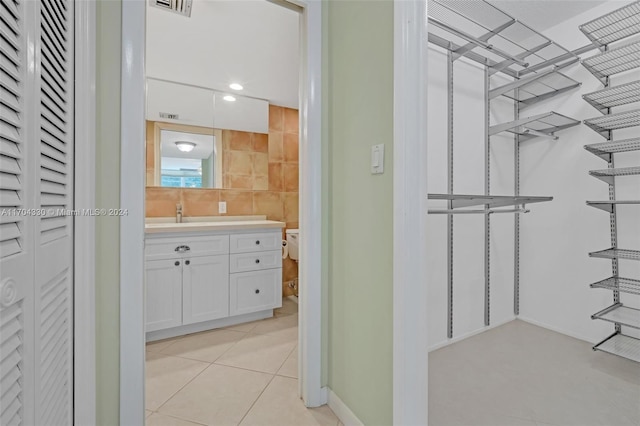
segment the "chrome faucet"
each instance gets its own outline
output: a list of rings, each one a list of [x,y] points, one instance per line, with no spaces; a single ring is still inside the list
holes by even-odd
[[[176,223],[182,223],[183,212],[183,208],[182,204],[178,203],[176,206]]]

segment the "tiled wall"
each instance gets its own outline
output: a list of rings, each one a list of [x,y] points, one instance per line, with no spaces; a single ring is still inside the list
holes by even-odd
[[[236,184],[245,187],[226,189],[199,189],[146,187],[146,217],[170,217],[175,215],[176,204],[182,203],[184,216],[218,216],[218,201],[227,202],[227,216],[248,215],[266,215],[268,219],[286,222],[288,228],[298,228],[298,141],[298,110],[269,106],[269,134],[267,140],[268,190],[258,190],[254,187],[258,181],[255,177],[261,174],[247,174],[249,168],[245,165],[233,169],[229,175],[245,176],[245,179],[236,179]],[[246,163],[254,155],[264,154],[264,138],[247,132],[223,132],[223,161],[227,158],[224,154],[227,147],[231,148],[231,152],[246,153],[235,157]],[[293,292],[285,284],[298,276],[297,264],[288,258],[283,260],[283,295],[289,295]],[[147,161],[153,161],[153,151],[149,152],[149,137],[147,143]],[[251,188],[248,188],[249,176],[251,176]],[[225,146],[225,133],[227,137]]]
[[[230,189],[242,189],[269,190],[268,167],[268,134],[243,132],[230,130],[222,130],[222,139],[223,157],[222,162],[223,188]]]

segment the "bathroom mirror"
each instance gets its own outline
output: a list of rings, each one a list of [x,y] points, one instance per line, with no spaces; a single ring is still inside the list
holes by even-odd
[[[159,122],[147,122],[147,132],[153,135],[152,143],[147,142],[147,186],[195,188],[222,188],[222,132],[216,129]]]

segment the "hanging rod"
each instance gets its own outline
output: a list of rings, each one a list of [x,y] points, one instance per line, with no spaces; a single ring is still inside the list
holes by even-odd
[[[484,214],[507,213],[523,213],[525,214],[530,212],[530,210],[524,207],[513,209],[500,209],[478,210],[480,209],[473,210],[469,210],[445,209],[441,210],[437,209],[428,210],[428,214]]]

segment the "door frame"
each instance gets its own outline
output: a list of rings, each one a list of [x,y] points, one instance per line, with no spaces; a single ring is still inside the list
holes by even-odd
[[[122,5],[121,138],[121,159],[120,180],[128,184],[121,185],[120,208],[128,210],[128,215],[121,217],[120,226],[120,424],[144,424],[144,379],[145,341],[143,308],[144,304],[144,277],[145,163],[144,146],[145,124],[144,61],[145,47],[146,1],[124,1]],[[301,241],[300,253],[305,260],[301,265],[300,278],[302,285],[300,290],[299,345],[299,360],[300,394],[308,407],[326,404],[326,390],[321,387],[321,323],[322,301],[321,277],[322,263],[321,227],[322,163],[321,127],[322,121],[321,97],[322,45],[322,7],[320,1],[281,1],[276,3],[289,3],[292,8],[301,9],[301,65],[300,122],[302,131],[300,135],[300,224],[305,237]]]
[[[96,425],[96,359],[95,262],[96,256],[95,217],[78,215],[73,218],[74,227],[73,320],[73,330],[74,340],[73,383],[74,395],[73,399],[74,425]],[[75,102],[74,137],[83,143],[75,143],[74,160],[74,210],[95,209],[96,177],[95,173],[96,121],[96,51],[96,4],[92,1],[74,0],[75,78]]]

